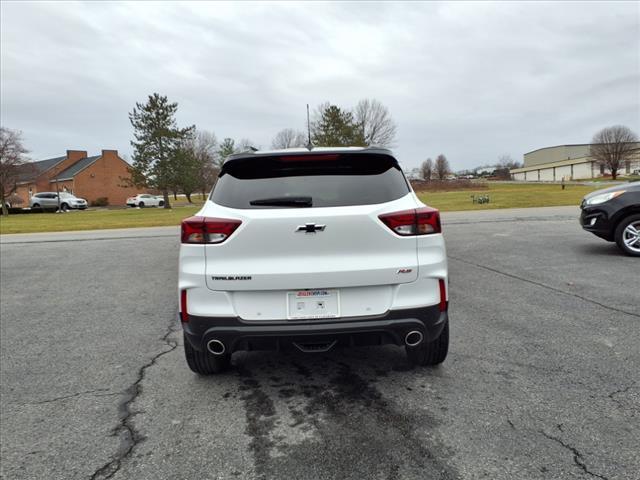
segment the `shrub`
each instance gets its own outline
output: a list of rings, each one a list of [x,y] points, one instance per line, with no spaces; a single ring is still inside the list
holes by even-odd
[[[105,207],[109,205],[109,202],[107,197],[100,197],[91,202],[91,206],[96,207]]]
[[[24,202],[21,197],[16,194],[12,194],[5,200],[7,201],[13,206],[22,205]]]
[[[8,208],[8,214],[10,215],[21,214],[25,214],[32,213],[32,210],[15,207],[10,207],[12,208]],[[0,215],[2,215],[2,209],[0,209]]]

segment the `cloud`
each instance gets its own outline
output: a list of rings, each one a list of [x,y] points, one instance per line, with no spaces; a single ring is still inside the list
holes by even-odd
[[[518,159],[525,151],[556,144],[588,142],[596,130],[609,124],[626,124],[640,134],[640,14],[635,3],[527,3],[355,3],[179,3],[161,2],[1,3],[1,119],[3,126],[22,130],[34,158],[56,155],[68,148],[84,148],[94,152],[107,147],[130,153],[131,129],[127,115],[134,105],[156,91],[179,103],[179,123],[214,131],[218,137],[249,138],[266,148],[280,128],[304,128],[306,102],[314,106],[326,100],[348,107],[365,97],[377,98],[389,107],[398,125],[397,156],[407,166],[415,166],[427,157],[445,153],[456,170],[489,163],[505,152]]]

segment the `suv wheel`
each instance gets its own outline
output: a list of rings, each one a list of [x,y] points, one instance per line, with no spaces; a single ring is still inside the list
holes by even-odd
[[[416,347],[406,347],[407,358],[411,364],[423,366],[431,366],[440,364],[444,361],[448,353],[449,337],[449,325],[447,321],[439,337],[431,342],[424,342]]]
[[[139,202],[138,206],[140,207],[138,208],[144,208],[145,205],[143,201]]]
[[[640,214],[636,214],[624,218],[617,226],[614,234],[614,238],[619,248],[628,255],[633,256],[640,256]]]
[[[66,212],[69,210],[69,207],[67,203],[62,203],[60,207],[61,209],[61,211]]]
[[[189,367],[193,372],[203,375],[208,375],[222,372],[227,369],[230,363],[230,355],[226,354],[217,356],[212,354],[207,351],[198,351],[193,348],[184,334],[183,336],[184,347],[186,360]]]
[[[163,207],[164,205],[164,201],[161,200],[159,203],[159,207]]]

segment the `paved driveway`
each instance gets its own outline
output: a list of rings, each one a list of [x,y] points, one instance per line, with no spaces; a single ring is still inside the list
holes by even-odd
[[[1,476],[7,479],[171,478],[448,479],[639,478],[640,261],[619,255],[615,247],[580,230],[574,208],[448,214],[443,218],[450,256],[452,341],[449,359],[440,368],[408,368],[402,349],[392,347],[337,351],[317,356],[269,353],[236,354],[230,374],[203,379],[192,374],[184,364],[175,297],[178,240],[175,229],[2,237],[1,251]]]

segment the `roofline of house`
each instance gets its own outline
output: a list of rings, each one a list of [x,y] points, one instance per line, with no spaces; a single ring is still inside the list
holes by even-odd
[[[95,163],[96,162],[103,157],[101,156],[97,156],[94,160],[83,167],[79,170],[74,173],[71,177],[62,179],[63,178],[54,178],[50,180],[50,183],[57,181],[61,181],[72,180],[76,175]],[[74,166],[72,165],[67,168],[71,168]],[[81,161],[85,159],[82,159],[78,161]]]
[[[69,159],[68,152],[70,151],[67,151],[67,152],[62,159],[58,162],[57,162],[49,168],[48,169],[41,172],[38,176],[39,176],[49,171],[59,164],[60,163],[68,159]],[[86,158],[85,156],[84,158]],[[81,158],[80,160],[82,160]]]
[[[22,183],[31,183],[44,174],[49,171],[56,167],[59,164],[67,159],[68,158],[65,154],[65,156],[60,158],[62,159],[60,160],[47,169],[40,172],[33,176],[33,180],[24,182]],[[46,161],[52,159],[47,159],[36,162],[32,163],[37,163]],[[56,158],[58,157],[53,157]]]

